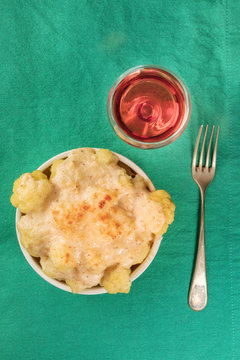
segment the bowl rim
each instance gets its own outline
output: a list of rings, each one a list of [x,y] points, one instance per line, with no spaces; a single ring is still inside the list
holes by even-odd
[[[72,293],[70,287],[65,283],[55,279],[51,278],[44,273],[40,265],[34,257],[30,255],[20,242],[20,236],[17,228],[17,224],[21,217],[21,213],[19,209],[17,209],[15,218],[16,232],[19,245],[24,256],[27,261],[34,271],[47,282],[56,287],[65,291]],[[156,235],[152,246],[148,255],[142,263],[136,267],[136,269],[131,273],[130,278],[132,282],[138,278],[149,266],[151,264],[157,253],[162,240],[162,236],[158,236]],[[126,157],[118,153],[111,151],[114,154],[118,156],[119,160],[127,165],[137,173],[143,177],[150,191],[154,191],[156,189],[152,182],[145,172],[137,165],[132,161]],[[45,170],[55,161],[67,157],[70,153],[77,149],[73,149],[58,154],[54,156],[39,166],[37,170]],[[95,295],[107,293],[103,286],[97,286],[92,288],[86,289],[79,292],[76,294],[87,295]],[[90,148],[97,151],[100,148]]]

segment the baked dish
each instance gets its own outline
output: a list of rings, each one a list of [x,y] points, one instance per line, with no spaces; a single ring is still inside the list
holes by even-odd
[[[21,243],[31,256],[38,258],[43,271],[49,277],[66,283],[74,293],[97,286],[103,286],[108,293],[128,293],[131,286],[130,275],[133,267],[142,263],[147,256],[157,235],[161,235],[167,231],[168,225],[173,222],[175,207],[168,193],[164,190],[150,191],[144,179],[128,170],[110,150],[102,149],[81,148],[72,151],[68,157],[64,159],[56,160],[51,166],[49,170],[44,172],[37,170],[32,173],[26,173],[16,180],[13,187],[12,204],[22,212],[17,225]]]

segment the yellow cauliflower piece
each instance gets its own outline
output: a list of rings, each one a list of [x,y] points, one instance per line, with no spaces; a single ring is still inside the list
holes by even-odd
[[[105,164],[109,165],[110,164],[117,164],[117,163],[119,160],[117,156],[113,154],[110,150],[106,149],[101,149],[96,152],[96,157],[99,162]]]
[[[165,222],[160,231],[160,232],[157,233],[157,235],[162,235],[167,232],[168,226],[167,222],[166,224]]]
[[[23,246],[32,256],[37,257],[45,256],[48,251],[48,246],[49,232],[45,226],[44,220],[39,220],[38,225],[35,224],[32,215],[28,216],[21,216],[21,217],[17,224],[17,228],[20,236],[20,241]]]
[[[120,292],[123,293],[129,293],[131,285],[131,282],[129,277],[131,272],[130,269],[127,269],[118,265],[119,266],[116,266],[110,267],[105,270],[104,275],[101,281],[101,285],[106,289],[108,293],[113,294]]]
[[[63,277],[61,270],[58,269],[49,257],[45,256],[40,259],[40,263],[43,271],[46,275],[54,279],[63,280],[64,275]],[[86,288],[86,285],[84,284],[80,281],[75,280],[65,279],[66,284],[70,287],[73,293],[77,293],[82,290]]]
[[[55,280],[58,276],[58,271],[51,260],[50,259],[50,258],[46,256],[47,257],[41,257],[40,262],[43,272],[48,276],[54,279],[55,277]]]
[[[71,288],[73,294],[76,294],[81,291],[85,289],[86,289],[86,285],[81,282],[82,281],[72,280],[65,280],[66,284]]]
[[[145,180],[141,175],[137,174],[133,179],[134,186],[138,189],[141,190],[141,189],[145,189],[147,185]]]
[[[175,205],[171,200],[171,198],[169,194],[166,191],[162,190],[158,190],[153,192],[150,194],[150,199],[157,202],[161,203],[163,210],[166,222],[164,224],[161,230],[158,234],[158,235],[162,235],[163,234],[167,231],[168,225],[172,223],[174,219]]]
[[[19,177],[14,183],[13,189],[13,193],[10,200],[13,206],[17,207],[23,213],[28,213],[36,209],[42,205],[50,193],[52,189],[52,185],[45,174],[44,174],[39,170],[37,170],[32,173],[26,173]]]
[[[118,180],[120,184],[121,185],[127,187],[132,187],[133,185],[131,176],[130,176],[125,173],[125,174],[123,173],[119,175]]]
[[[59,242],[54,242],[50,248],[49,255],[50,259],[56,268],[56,269],[60,271],[64,271],[69,269],[73,269],[77,264],[77,263],[73,255],[72,250],[69,246],[63,243]]]
[[[63,159],[59,159],[55,161],[54,161],[52,165],[51,164],[50,172],[51,170],[50,182],[53,179],[56,174],[58,166],[64,161]]]
[[[105,265],[102,258],[100,253],[93,249],[87,252],[87,256],[85,258],[85,263],[88,269],[90,269],[94,271],[96,270],[99,271],[104,270],[106,266]]]
[[[141,245],[140,249],[139,249],[134,258],[134,260],[133,265],[137,264],[141,264],[147,256],[150,250],[150,243],[146,243],[142,245]]]
[[[39,170],[34,170],[36,171],[33,171],[31,175],[32,175],[32,177],[36,180],[47,179],[47,177],[43,172]]]
[[[82,161],[87,162],[89,160],[95,159],[95,157],[96,151],[94,149],[90,148],[80,148],[73,150],[72,153],[67,157],[77,161]]]
[[[22,228],[19,226],[18,225],[18,230],[20,235],[20,239],[21,243],[26,250],[28,251],[31,256],[38,257],[40,256],[42,248],[41,243],[41,236],[40,236],[35,232],[33,228]]]

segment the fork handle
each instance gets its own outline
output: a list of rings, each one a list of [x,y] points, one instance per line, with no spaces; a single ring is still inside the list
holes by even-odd
[[[205,233],[204,216],[205,210],[204,212],[205,202],[205,189],[200,188],[201,200],[201,211],[200,226],[198,242],[198,247],[194,271],[191,283],[189,294],[189,305],[192,310],[196,311],[200,311],[204,309],[207,304],[207,283],[206,270],[205,247]]]

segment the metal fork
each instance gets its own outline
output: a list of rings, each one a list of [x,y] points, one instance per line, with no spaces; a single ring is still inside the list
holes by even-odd
[[[197,156],[199,144],[203,127],[203,125],[201,125],[197,138],[192,161],[192,177],[197,184],[200,190],[201,200],[201,212],[197,254],[196,258],[194,271],[189,292],[189,305],[192,310],[199,311],[203,310],[207,304],[207,281],[206,270],[205,247],[205,229],[204,220],[205,194],[207,187],[212,181],[215,175],[217,152],[217,148],[219,132],[219,128],[218,126],[212,159],[211,168],[209,165],[211,146],[215,126],[213,125],[210,137],[205,163],[203,166],[203,159],[205,143],[208,129],[208,125],[206,126],[198,166],[197,165]]]

